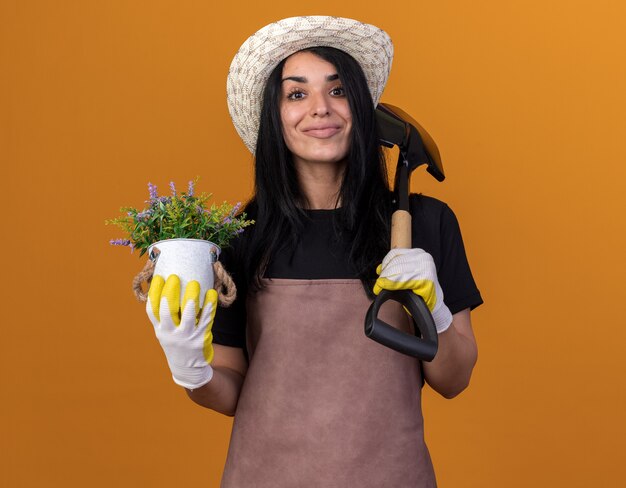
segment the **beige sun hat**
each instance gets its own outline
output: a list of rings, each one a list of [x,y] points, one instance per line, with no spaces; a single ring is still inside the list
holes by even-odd
[[[337,48],[351,55],[360,65],[363,70],[375,105],[377,105],[389,75],[393,57],[393,44],[387,33],[377,27],[347,18],[324,16],[303,16],[283,19],[263,27],[244,42],[232,61],[227,78],[227,99],[229,111],[236,130],[249,150],[254,154],[258,134],[263,92],[270,74],[281,61],[293,53],[307,48],[320,46]]]

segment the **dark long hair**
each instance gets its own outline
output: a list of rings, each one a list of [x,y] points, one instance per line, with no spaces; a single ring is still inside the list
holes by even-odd
[[[389,248],[391,201],[385,162],[378,140],[375,111],[364,73],[354,58],[342,51],[327,47],[305,49],[333,64],[344,87],[352,118],[351,142],[339,195],[340,204],[334,224],[335,235],[349,242],[348,259],[370,298],[376,267]],[[287,147],[283,138],[279,107],[284,59],[272,72],[265,87],[255,159],[255,193],[244,211],[257,222],[244,234],[240,248],[245,250],[237,259],[242,264],[245,283],[255,289],[262,287],[261,277],[270,259],[281,248],[296,245],[308,215],[301,209],[304,198],[298,180],[291,153]]]

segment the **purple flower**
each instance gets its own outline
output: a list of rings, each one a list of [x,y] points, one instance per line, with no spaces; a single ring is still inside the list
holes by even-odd
[[[232,218],[231,217],[228,217],[224,218],[224,219],[222,223],[225,224],[230,224],[232,222]]]
[[[152,212],[149,208],[148,210],[146,210],[137,214],[136,217],[137,220],[141,220],[149,218],[151,216]]]
[[[198,214],[202,214],[204,211],[204,209],[200,206],[196,206],[196,211]]]
[[[120,246],[131,246],[131,250],[134,247],[129,239],[114,239],[109,241],[111,245]]]
[[[193,181],[189,181],[188,184],[188,191],[187,193],[190,197],[194,195],[194,183]]]
[[[241,228],[236,230],[236,234],[240,234],[244,232],[244,230],[245,229]]]
[[[241,202],[237,202],[237,203],[233,208],[230,213],[230,216],[233,217],[235,216],[241,207]]]
[[[171,181],[169,185],[173,196],[176,196],[176,190],[175,185],[173,181]]]
[[[149,182],[148,184],[150,199],[153,200],[157,198],[158,197],[157,192],[157,187],[151,183]]]

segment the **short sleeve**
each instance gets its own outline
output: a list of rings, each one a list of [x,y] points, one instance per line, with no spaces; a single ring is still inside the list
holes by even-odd
[[[481,295],[474,280],[467,257],[458,221],[454,213],[445,203],[433,198],[422,195],[411,195],[411,212],[413,219],[412,238],[414,247],[422,248],[433,256],[437,270],[438,277],[444,296],[444,301],[453,314],[467,308],[474,309],[483,303]]]
[[[441,217],[441,264],[437,274],[444,294],[444,301],[450,310],[452,314],[456,313],[467,308],[473,309],[481,305],[483,301],[472,274],[468,261],[458,221],[452,210],[445,204]]]
[[[245,332],[246,318],[245,295],[238,271],[235,265],[232,248],[224,249],[220,257],[220,261],[225,269],[231,276],[237,288],[237,297],[231,306],[225,308],[218,305],[212,329],[213,343],[233,347],[246,348],[246,336]]]

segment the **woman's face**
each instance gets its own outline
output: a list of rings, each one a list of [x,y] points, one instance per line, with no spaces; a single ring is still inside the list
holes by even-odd
[[[283,68],[281,87],[280,112],[284,139],[296,162],[338,162],[344,160],[349,150],[352,121],[351,114],[342,83],[339,79],[336,68],[330,63],[310,52],[299,52],[287,58]]]

